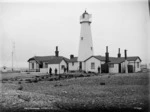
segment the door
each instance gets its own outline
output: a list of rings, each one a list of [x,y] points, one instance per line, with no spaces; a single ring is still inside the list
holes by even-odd
[[[82,62],[80,62],[79,65],[79,69],[81,72],[82,68]]]

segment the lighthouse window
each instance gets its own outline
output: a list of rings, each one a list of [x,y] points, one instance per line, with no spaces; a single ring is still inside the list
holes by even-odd
[[[93,50],[92,46],[91,49],[92,50]]]
[[[81,37],[81,40],[83,40],[83,37]]]

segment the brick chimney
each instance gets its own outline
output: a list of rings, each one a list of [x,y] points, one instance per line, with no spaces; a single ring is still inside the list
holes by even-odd
[[[128,67],[127,54],[127,50],[125,48],[124,52],[125,56],[125,73],[128,73]]]
[[[105,57],[105,62],[108,63],[109,61],[109,55],[108,50],[108,46],[106,46],[106,50]]]
[[[108,65],[109,59],[108,46],[106,46],[105,61],[106,67],[106,71],[104,72],[109,73],[109,63]]]
[[[59,55],[58,46],[56,46],[55,56],[58,57]]]
[[[124,52],[125,56],[125,59],[127,59],[127,50],[125,48]]]
[[[118,58],[120,58],[121,57],[120,48],[118,50]]]
[[[70,59],[73,59],[74,57],[74,55],[72,53],[70,56]]]

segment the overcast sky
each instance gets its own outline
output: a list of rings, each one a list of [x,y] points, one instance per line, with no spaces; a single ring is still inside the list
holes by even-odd
[[[92,21],[91,25],[93,45],[94,49],[94,55],[105,55],[105,50],[107,45],[109,48],[109,56],[117,56],[118,48],[121,48],[121,56],[124,56],[124,49],[128,49],[127,54],[129,56],[139,56],[142,60],[143,64],[144,63],[148,62],[148,43],[150,43],[150,39],[148,38],[150,33],[150,20],[148,10],[148,5],[147,0],[114,0],[110,2],[108,1],[104,2],[103,0],[91,2],[35,2],[32,0],[32,2],[0,2],[0,49],[1,53],[0,60],[0,66],[11,66],[11,54],[12,50],[13,42],[15,42],[15,49],[14,62],[16,67],[28,67],[27,60],[34,56],[43,56],[54,55],[55,46],[59,46],[59,54],[68,58],[70,54],[78,55],[78,51],[80,34],[80,27],[79,18],[86,8],[88,13],[92,14]]]

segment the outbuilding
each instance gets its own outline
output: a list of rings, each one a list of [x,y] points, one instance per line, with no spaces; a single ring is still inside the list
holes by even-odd
[[[69,71],[72,72],[79,71],[79,66],[78,57],[74,57],[74,55],[70,55],[70,60],[68,62]]]

